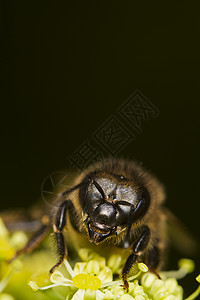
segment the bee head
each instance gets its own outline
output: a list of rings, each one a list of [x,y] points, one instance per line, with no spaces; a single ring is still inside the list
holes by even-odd
[[[80,188],[80,203],[84,213],[87,217],[85,220],[89,236],[91,242],[97,244],[105,239],[110,236],[116,234],[118,228],[123,228],[127,227],[128,222],[131,210],[136,207],[140,199],[138,194],[138,190],[129,180],[125,180],[123,176],[113,175],[105,176],[99,174],[94,176],[89,176],[88,184]]]

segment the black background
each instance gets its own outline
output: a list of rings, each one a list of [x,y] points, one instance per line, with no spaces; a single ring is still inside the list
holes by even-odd
[[[1,209],[28,207],[40,197],[41,185],[44,179],[49,173],[67,168],[68,164],[67,157],[71,154],[109,117],[114,114],[117,108],[136,90],[141,91],[159,110],[159,117],[142,124],[142,133],[136,135],[136,139],[119,153],[119,157],[127,157],[141,161],[164,183],[167,193],[167,205],[189,228],[197,237],[199,233],[199,111],[200,107],[198,67],[199,61],[199,24],[197,2],[175,1],[150,2],[123,1],[18,1],[14,2],[6,1],[1,4],[2,52],[1,59],[3,63],[3,85],[1,101],[1,151]]]

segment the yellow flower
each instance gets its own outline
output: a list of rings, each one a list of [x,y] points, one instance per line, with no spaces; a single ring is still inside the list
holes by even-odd
[[[41,287],[34,281],[29,281],[29,285],[34,291],[39,290],[44,290],[61,286],[70,287],[73,294],[72,300],[81,299],[87,300],[91,299],[95,299],[99,300],[104,299],[114,299],[116,294],[116,288],[119,287],[121,296],[126,294],[126,291],[120,286],[123,284],[122,280],[113,281],[113,273],[111,269],[107,266],[105,258],[101,257],[97,254],[88,249],[81,249],[80,253],[85,260],[92,259],[87,262],[79,262],[75,264],[74,268],[73,270],[67,260],[63,261],[66,268],[71,279],[67,278],[59,271],[55,271],[50,277],[51,284]],[[146,272],[148,269],[145,264],[140,263],[138,266],[137,273],[128,280],[132,280],[138,277],[142,272]],[[133,286],[130,282],[130,292],[134,291],[133,290]],[[133,299],[131,294],[129,298]],[[68,295],[66,299],[68,299]]]

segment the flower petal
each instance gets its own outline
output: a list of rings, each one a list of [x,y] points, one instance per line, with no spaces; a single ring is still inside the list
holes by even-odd
[[[98,277],[101,281],[103,283],[109,282],[113,280],[113,277],[111,269],[107,267],[105,267],[98,275]]]
[[[81,289],[79,289],[74,295],[71,300],[84,300],[84,298],[85,290]]]
[[[64,277],[62,273],[58,271],[55,271],[50,277],[51,282],[54,283],[64,283],[62,284],[71,283],[72,285],[72,281]]]

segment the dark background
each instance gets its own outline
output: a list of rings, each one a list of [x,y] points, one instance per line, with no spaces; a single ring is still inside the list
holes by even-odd
[[[121,151],[120,155],[141,161],[165,184],[168,198],[167,205],[189,228],[198,237],[199,231],[199,113],[200,106],[199,91],[199,51],[198,47],[199,25],[197,2],[147,2],[135,3],[135,1],[100,1],[96,2],[76,1],[18,1],[14,2],[6,1],[1,4],[2,52],[1,59],[3,63],[3,85],[1,101],[1,151],[1,209],[28,207],[40,197],[41,185],[45,177],[51,172],[62,170],[68,167],[67,157],[83,143],[135,90],[140,90],[160,111],[158,118],[142,123],[142,133],[136,135],[136,139]]]

